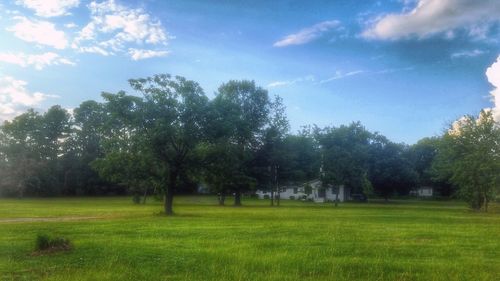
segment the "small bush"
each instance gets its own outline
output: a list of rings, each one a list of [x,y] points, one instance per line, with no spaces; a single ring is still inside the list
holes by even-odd
[[[35,246],[35,251],[38,252],[43,252],[64,251],[69,250],[73,247],[72,246],[71,242],[67,239],[63,237],[52,237],[46,234],[38,234],[36,239]]]
[[[293,195],[288,198],[291,200],[295,200],[295,195],[294,197]]]
[[[266,199],[270,199],[270,196],[268,195],[264,195],[263,198]]]

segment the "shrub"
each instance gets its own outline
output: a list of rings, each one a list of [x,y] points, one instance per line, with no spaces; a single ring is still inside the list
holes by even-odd
[[[295,195],[294,197],[293,195],[288,198],[291,200],[295,200]]]
[[[44,234],[38,234],[36,239],[35,246],[35,250],[39,251],[41,250],[45,250],[49,248],[49,242],[50,238],[48,235]]]
[[[62,251],[69,250],[73,247],[72,246],[71,242],[67,239],[63,237],[52,237],[46,234],[38,234],[35,243],[35,251],[39,252],[44,251],[50,251],[48,252],[57,251]]]
[[[268,195],[264,195],[263,198],[266,199],[270,199],[270,196]]]

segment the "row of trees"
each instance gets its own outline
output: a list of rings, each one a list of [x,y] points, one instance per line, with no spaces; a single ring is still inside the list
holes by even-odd
[[[267,91],[251,81],[230,81],[220,86],[213,99],[208,99],[203,90],[196,82],[168,75],[157,75],[149,78],[128,80],[132,89],[141,95],[133,95],[122,92],[101,94],[105,102],[85,101],[71,114],[57,105],[42,114],[31,110],[0,126],[0,191],[4,194],[22,196],[26,194],[33,196],[131,193],[137,195],[155,192],[165,195],[165,213],[173,214],[173,194],[193,191],[200,184],[208,185],[213,193],[219,194],[219,203],[224,205],[225,195],[234,195],[235,205],[241,205],[241,195],[257,188],[279,193],[278,185],[285,183],[306,181],[321,177],[325,185],[344,185],[359,194],[381,196],[387,199],[394,194],[406,195],[411,188],[423,185],[434,186],[442,196],[451,196],[459,189],[459,194],[470,201],[473,208],[486,208],[498,187],[499,163],[498,150],[500,137],[498,127],[489,112],[483,112],[480,118],[466,117],[443,137],[426,138],[411,146],[394,143],[378,133],[369,132],[358,122],[338,127],[307,127],[296,134],[291,134],[281,97],[270,98]],[[469,175],[474,161],[481,162],[473,175]],[[279,196],[270,199],[272,205]]]

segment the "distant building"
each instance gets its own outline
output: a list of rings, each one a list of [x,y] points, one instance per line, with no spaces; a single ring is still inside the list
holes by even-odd
[[[316,202],[335,201],[336,197],[336,191],[337,189],[331,186],[325,187],[321,184],[323,183],[319,180],[314,180],[303,184],[280,186],[280,199],[305,200],[312,200]],[[338,187],[338,198],[339,202],[343,202],[351,199],[350,196],[350,189],[343,186]],[[256,195],[261,199],[265,199],[271,197],[271,191],[257,190]],[[306,194],[306,186],[311,186],[311,194]]]
[[[411,191],[410,190],[410,195],[416,196],[419,197],[432,197],[433,195],[433,187],[423,186],[421,187],[420,187]]]
[[[201,184],[200,183],[197,187],[196,193],[197,192],[199,194],[210,194],[210,190],[208,186]]]

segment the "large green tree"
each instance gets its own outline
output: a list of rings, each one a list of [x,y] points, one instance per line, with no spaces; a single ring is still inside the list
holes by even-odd
[[[63,168],[60,159],[64,153],[63,149],[63,145],[67,138],[69,133],[70,124],[69,115],[67,111],[59,106],[52,106],[43,115],[31,110],[16,117],[11,121],[6,121],[1,128],[2,132],[3,143],[0,149],[4,159],[4,166],[6,177],[2,179],[4,188],[23,196],[26,191],[32,195],[55,195],[61,193]]]
[[[289,123],[286,114],[286,110],[281,97],[275,96],[274,100],[270,104],[270,108],[268,122],[263,132],[262,143],[257,151],[254,159],[252,163],[253,167],[253,177],[257,179],[257,184],[262,188],[271,192],[270,201],[272,207],[276,203],[279,207],[280,201],[280,193],[279,184],[288,181],[283,169],[290,160],[291,155],[290,151],[286,150],[285,143],[285,139],[289,131]]]
[[[322,165],[322,181],[326,188],[330,187],[333,188],[338,196],[338,188],[342,185],[358,193],[362,193],[366,181],[367,167],[367,163],[369,155],[369,148],[371,133],[364,128],[358,121],[347,126],[343,125],[337,128],[333,127],[328,127],[321,130],[317,130],[316,135],[318,142],[321,147]]]
[[[449,197],[454,194],[454,187],[448,182],[449,176],[445,176],[444,174],[436,174],[434,164],[442,141],[442,137],[427,137],[420,140],[415,144],[409,147],[408,153],[408,157],[418,175],[418,185],[423,186],[432,186],[438,195]]]
[[[42,116],[33,110],[28,111],[14,118],[13,120],[4,122],[1,128],[2,134],[2,140],[1,151],[3,163],[2,172],[3,176],[0,180],[3,194],[16,194],[21,198],[27,189],[35,190],[39,187],[38,171],[41,170],[41,162],[40,149],[42,140],[41,129]]]
[[[144,96],[141,98],[127,95],[123,92],[115,95],[109,94],[104,94],[109,112],[124,124],[119,130],[121,134],[138,136],[146,147],[143,151],[149,151],[157,164],[151,164],[160,167],[162,177],[166,180],[160,185],[165,193],[164,210],[167,215],[173,215],[173,204],[174,192],[178,191],[178,183],[181,177],[188,174],[190,168],[196,167],[194,151],[203,138],[204,128],[206,121],[206,112],[208,100],[198,83],[178,76],[174,77],[167,74],[162,74],[149,77],[129,80],[130,86]]]
[[[260,87],[256,86],[254,81],[246,81],[248,80],[236,81],[233,80],[221,85],[216,93],[216,96],[212,102],[214,109],[212,118],[216,128],[218,128],[213,140],[216,143],[223,143],[232,154],[231,158],[234,164],[232,169],[227,170],[223,175],[231,183],[230,190],[235,195],[234,205],[237,206],[241,205],[241,194],[256,185],[257,179],[251,174],[254,167],[252,163],[261,145],[265,127],[269,122],[270,102],[267,90]],[[224,161],[225,157],[221,157],[221,161]]]
[[[373,187],[375,194],[381,196],[387,200],[394,194],[405,195],[409,193],[410,189],[417,185],[418,176],[408,156],[408,149],[407,145],[394,143],[390,141],[385,137],[380,135],[374,135],[371,142],[368,165],[368,177]]]
[[[466,116],[456,121],[450,128],[444,136],[442,145],[440,147],[436,166],[442,174],[451,175],[450,182],[459,187],[459,195],[469,203],[471,208],[475,210],[482,210],[487,211],[489,202],[494,199],[496,194],[498,194],[500,185],[500,128],[498,123],[494,119],[491,111],[481,111],[478,117],[470,116]]]

